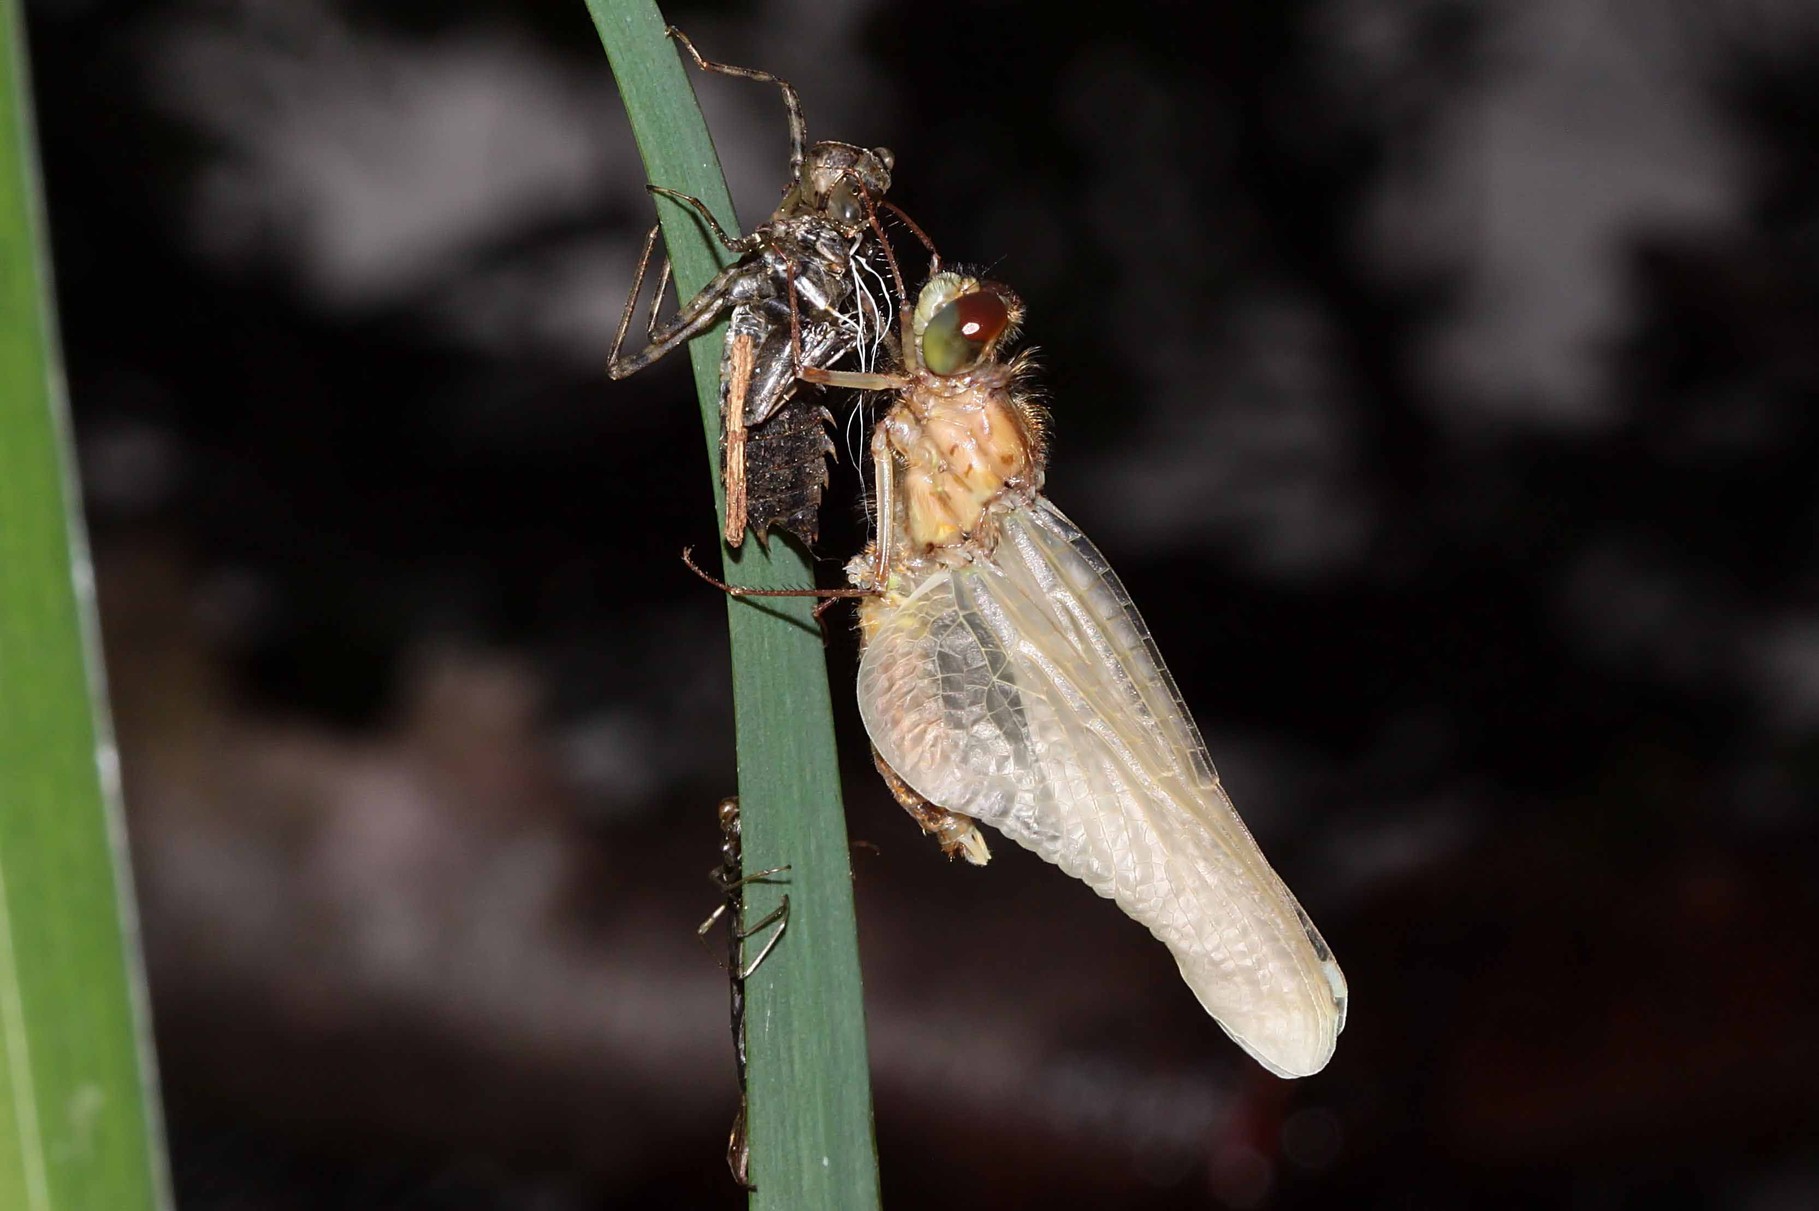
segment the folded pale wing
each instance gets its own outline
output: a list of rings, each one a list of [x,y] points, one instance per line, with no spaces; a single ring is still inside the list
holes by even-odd
[[[1260,852],[1220,785],[1200,736],[1135,609],[1102,556],[1056,508],[1041,500],[1005,517],[993,561],[932,573],[876,626],[860,664],[858,697],[866,728],[884,760],[932,803],[980,819],[1113,900],[1169,947],[1198,1000],[1235,1041],[1274,1074],[1308,1076],[1326,1065],[1345,1020],[1346,981],[1313,925]]]

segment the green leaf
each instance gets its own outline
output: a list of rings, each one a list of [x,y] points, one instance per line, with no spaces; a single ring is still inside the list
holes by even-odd
[[[790,866],[776,884],[750,886],[748,913],[755,920],[788,892],[792,909],[786,937],[748,983],[749,1123],[754,1208],[855,1211],[879,1205],[868,1066],[848,845],[841,799],[824,649],[808,598],[728,599],[745,861],[748,869]],[[722,175],[683,64],[655,6],[645,0],[589,0],[651,182],[700,198],[730,231],[739,230]],[[666,199],[656,200],[681,297],[690,297],[722,265],[723,252],[687,209]],[[769,553],[748,541],[737,558],[723,550],[728,580],[760,588],[812,585],[811,566],[785,539],[772,537]],[[695,340],[691,352],[717,502],[718,382],[722,328]],[[775,104],[779,128],[785,122],[781,99],[752,83],[752,105]],[[613,406],[603,384],[602,406]]]
[[[168,1206],[138,957],[127,922],[131,906],[110,734],[102,695],[89,567],[74,483],[42,221],[19,0],[0,0],[0,1206],[12,1211],[137,1211]]]

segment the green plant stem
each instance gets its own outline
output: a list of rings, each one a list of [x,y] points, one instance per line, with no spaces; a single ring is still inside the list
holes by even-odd
[[[122,910],[131,904],[95,633],[90,571],[74,487],[31,119],[23,28],[18,0],[0,0],[0,1207],[22,1211],[137,1211],[168,1206],[137,952]]]
[[[824,651],[808,598],[728,599],[744,852],[747,870],[789,866],[778,884],[749,886],[748,918],[758,920],[788,892],[792,909],[786,938],[748,982],[749,1126],[754,1207],[782,1211],[858,1211],[879,1204],[868,1067],[850,868]],[[729,231],[739,230],[714,150],[683,64],[655,5],[645,0],[588,0],[615,74],[650,181],[700,198]],[[680,297],[690,297],[720,268],[722,251],[686,208],[661,197],[657,203]],[[787,541],[773,537],[768,552],[748,541],[737,556],[722,549],[728,580],[757,588],[812,585],[811,566]],[[715,493],[720,510],[718,383],[722,329],[717,328],[690,347]],[[783,126],[781,99],[754,85],[753,105],[772,103]]]

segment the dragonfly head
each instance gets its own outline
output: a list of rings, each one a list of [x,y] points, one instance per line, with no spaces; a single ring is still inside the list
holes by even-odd
[[[993,361],[999,346],[1014,336],[1024,310],[1021,300],[1007,286],[955,273],[938,273],[924,286],[916,303],[913,326],[922,365],[933,374],[943,377],[956,376]]]
[[[894,156],[887,148],[868,149],[832,141],[816,143],[806,151],[799,175],[786,194],[779,213],[786,215],[818,214],[843,227],[855,229],[867,222],[865,198],[880,199],[890,188]]]

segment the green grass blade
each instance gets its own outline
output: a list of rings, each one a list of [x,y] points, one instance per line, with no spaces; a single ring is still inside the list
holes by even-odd
[[[18,0],[0,0],[0,1206],[12,1211],[137,1211],[168,1206],[135,940],[125,925],[131,906],[93,622],[90,576],[72,474],[30,114],[25,44]]]
[[[748,914],[767,914],[786,889],[793,908],[786,938],[748,983],[749,1112],[754,1208],[853,1211],[879,1205],[868,1066],[849,859],[823,646],[807,599],[728,600],[746,868],[790,866],[785,886],[750,888]],[[686,72],[655,5],[645,0],[588,0],[614,71],[650,181],[701,198],[729,231],[739,230],[717,160]],[[692,295],[721,267],[722,252],[685,208],[661,198],[657,201],[681,297]],[[797,586],[813,583],[811,568],[793,548],[773,537],[768,555],[752,541],[726,563],[728,579],[754,587]],[[722,331],[717,329],[694,342],[691,351],[717,501],[718,374]],[[785,120],[780,97],[753,83],[752,105],[775,105],[780,130]]]

